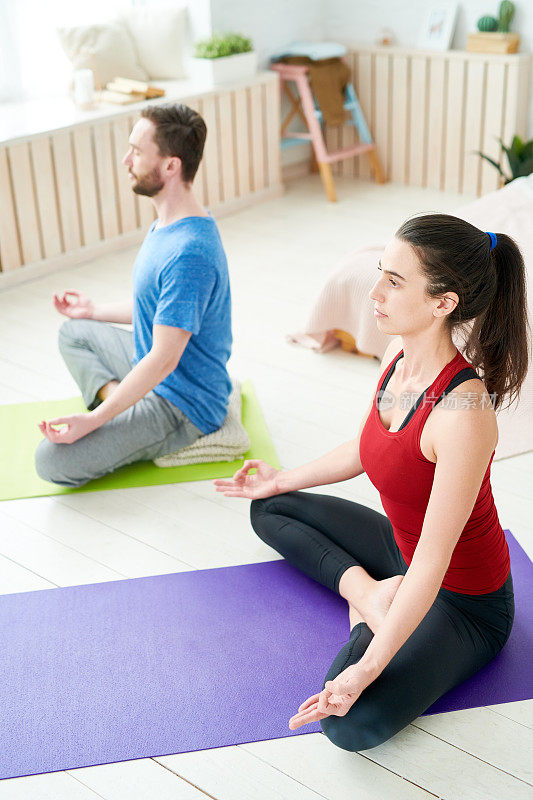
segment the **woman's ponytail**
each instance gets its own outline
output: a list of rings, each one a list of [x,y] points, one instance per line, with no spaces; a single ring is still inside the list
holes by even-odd
[[[484,383],[496,409],[502,405],[504,397],[508,395],[508,406],[518,399],[521,385],[528,371],[530,348],[526,276],[524,262],[518,246],[510,236],[498,232],[496,245],[489,254],[496,274],[496,291],[485,312],[476,318],[466,344],[465,357],[477,368],[482,370]]]

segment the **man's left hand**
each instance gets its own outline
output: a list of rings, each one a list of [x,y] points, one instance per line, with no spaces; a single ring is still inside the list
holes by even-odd
[[[100,426],[91,413],[79,413],[63,417],[53,419],[49,421],[41,421],[38,426],[42,433],[50,442],[58,444],[70,444],[92,432]]]

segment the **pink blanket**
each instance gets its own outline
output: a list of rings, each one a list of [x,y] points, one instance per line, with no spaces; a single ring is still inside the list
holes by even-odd
[[[345,331],[354,338],[359,351],[381,358],[390,339],[388,335],[379,331],[373,314],[373,304],[368,295],[377,278],[377,263],[385,245],[374,245],[350,253],[341,262],[324,287],[312,311],[304,331],[290,335],[290,339],[323,353],[339,344],[333,333],[336,328]],[[488,194],[456,210],[455,214],[484,230],[506,233],[516,240],[524,255],[528,277],[529,320],[532,320],[533,276],[533,174],[528,177],[515,180],[502,189]],[[533,370],[531,366],[522,388],[520,400],[511,410],[503,409],[498,413],[499,439],[495,459],[503,458],[533,449]],[[462,350],[462,343],[458,338],[455,343]]]

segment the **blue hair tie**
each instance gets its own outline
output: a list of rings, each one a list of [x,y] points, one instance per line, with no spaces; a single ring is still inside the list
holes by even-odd
[[[491,241],[491,246],[490,250],[492,251],[493,250],[497,243],[497,237],[495,233],[490,232],[486,232],[489,237],[490,237]]]

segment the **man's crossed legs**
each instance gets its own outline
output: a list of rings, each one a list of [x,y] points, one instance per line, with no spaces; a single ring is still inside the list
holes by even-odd
[[[41,478],[64,486],[75,487],[113,471],[120,467],[137,461],[150,460],[188,446],[203,434],[185,415],[180,409],[151,390],[145,397],[93,432],[70,444],[55,444],[43,438],[35,453],[36,470]],[[90,411],[100,403],[99,390],[111,381],[121,381],[133,368],[133,341],[131,332],[104,322],[87,319],[70,319],[63,324],[59,333],[59,349],[68,368],[81,391],[86,406]]]

